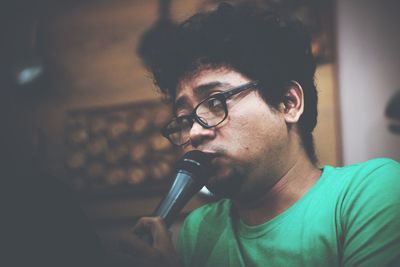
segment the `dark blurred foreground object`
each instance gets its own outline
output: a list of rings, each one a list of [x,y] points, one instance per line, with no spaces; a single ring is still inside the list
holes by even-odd
[[[2,34],[1,52],[2,60],[1,73],[7,80],[13,90],[24,92],[36,91],[36,93],[44,90],[45,85],[48,59],[46,55],[47,53],[45,27],[45,19],[48,14],[50,1],[46,0],[3,0],[0,5]]]
[[[40,79],[43,74],[45,66],[44,65],[43,59],[38,46],[38,33],[39,23],[38,19],[33,19],[33,21],[27,25],[29,35],[26,44],[20,55],[16,58],[14,63],[12,67],[12,77],[14,84],[21,87],[29,85]]]
[[[399,134],[400,134],[400,90],[399,90],[392,96],[386,108],[385,113],[386,117],[390,119],[391,121],[389,125],[389,129],[392,133]]]
[[[7,199],[1,201],[6,205],[5,213],[2,212],[1,241],[3,248],[0,266],[30,266],[53,267],[108,266],[106,255],[97,236],[67,188],[62,183],[38,170],[28,163],[18,165],[14,161],[9,163],[6,171],[2,169],[1,178],[3,194]]]

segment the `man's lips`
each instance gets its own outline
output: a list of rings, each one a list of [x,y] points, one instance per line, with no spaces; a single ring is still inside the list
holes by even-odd
[[[217,158],[221,156],[221,153],[212,151],[200,151],[204,153],[205,153],[211,162],[212,162]]]
[[[210,156],[211,157],[215,156],[219,154],[219,152],[215,151],[210,151],[212,150],[208,151],[210,150],[199,150],[202,152]]]
[[[212,169],[210,171],[210,181],[214,180],[218,177],[222,177],[227,175],[230,171],[230,162],[229,158],[225,155],[221,153],[217,152],[208,152],[210,157],[211,163],[210,165]]]
[[[217,166],[221,165],[218,163],[219,161],[218,159],[222,157],[223,155],[219,152],[207,150],[199,150],[204,153],[205,153],[209,160],[210,160],[210,164],[211,170],[209,170],[209,174],[212,176],[215,176],[217,172],[217,168],[218,169],[220,168]]]

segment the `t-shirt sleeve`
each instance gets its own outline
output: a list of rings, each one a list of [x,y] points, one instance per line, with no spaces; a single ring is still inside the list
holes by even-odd
[[[342,225],[344,225],[342,266],[400,266],[400,164],[394,161],[386,160],[375,161],[366,168],[358,170],[348,189],[344,195],[342,205]]]

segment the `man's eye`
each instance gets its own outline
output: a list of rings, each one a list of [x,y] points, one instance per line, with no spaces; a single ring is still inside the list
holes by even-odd
[[[215,98],[212,98],[208,100],[207,103],[208,108],[212,109],[218,107],[220,107],[222,103],[219,99]]]

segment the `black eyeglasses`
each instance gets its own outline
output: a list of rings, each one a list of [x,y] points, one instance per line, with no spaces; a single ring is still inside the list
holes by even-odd
[[[171,143],[175,145],[180,146],[187,144],[190,140],[190,131],[195,121],[203,127],[207,129],[215,127],[223,122],[228,115],[228,111],[226,101],[229,98],[248,89],[254,88],[258,86],[258,81],[253,81],[232,89],[212,95],[200,102],[189,115],[185,115],[175,118],[167,124],[161,129],[161,133],[164,137],[168,138]]]

